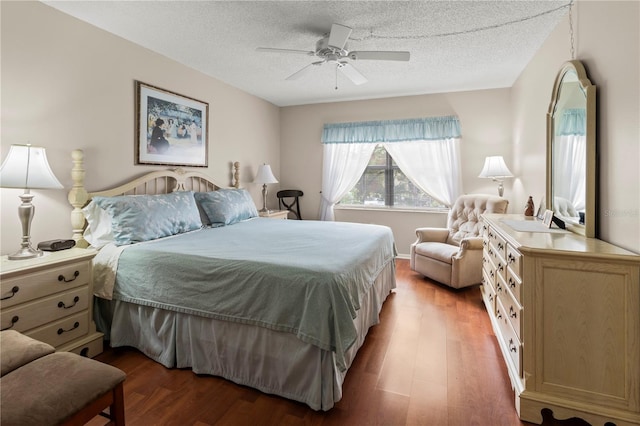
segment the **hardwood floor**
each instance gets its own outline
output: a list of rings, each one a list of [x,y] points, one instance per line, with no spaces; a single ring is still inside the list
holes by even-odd
[[[530,425],[518,419],[506,370],[477,286],[457,291],[436,284],[411,271],[407,260],[397,260],[397,287],[384,304],[379,325],[372,327],[345,380],[343,398],[329,412],[315,412],[305,405],[267,394],[216,377],[196,375],[189,370],[168,369],[130,348],[108,349],[96,359],[118,367],[128,374],[124,386],[127,425],[249,425],[323,425],[453,425],[505,426]],[[90,425],[104,424],[104,420],[94,419]]]

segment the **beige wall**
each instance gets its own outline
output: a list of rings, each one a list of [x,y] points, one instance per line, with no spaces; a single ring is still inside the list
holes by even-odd
[[[39,2],[1,2],[1,152],[3,160],[12,143],[30,143],[46,147],[51,168],[67,190],[33,191],[36,210],[31,232],[33,242],[56,238],[67,238],[71,236],[70,211],[66,196],[72,182],[70,175],[72,149],[81,148],[85,152],[87,190],[96,190],[115,185],[160,167],[134,166],[134,81],[138,80],[209,103],[209,166],[206,171],[222,185],[230,185],[231,162],[240,161],[242,185],[250,190],[257,204],[261,203],[260,188],[250,183],[259,164],[269,162],[276,176],[280,173],[280,109],[267,102],[66,15]],[[19,190],[1,189],[1,252],[5,255],[18,249],[21,237],[17,212]],[[275,208],[275,197],[269,200]]]
[[[462,131],[461,156],[464,193],[484,193],[497,194],[497,185],[490,180],[477,178],[487,155],[503,155],[509,164],[511,156],[511,132],[510,89],[490,90],[452,93],[309,105],[282,108],[281,115],[281,186],[302,189],[305,195],[301,200],[303,218],[317,218],[319,213],[322,169],[322,152],[321,136],[324,123],[396,119],[449,115],[458,115]],[[427,213],[357,210],[353,211],[339,210],[336,214],[336,220],[385,224],[393,228],[399,255],[406,256],[409,252],[409,246],[415,239],[415,228],[422,226],[445,226],[447,215]],[[505,198],[510,198],[509,188],[510,184],[506,182]]]
[[[598,114],[597,119],[597,146],[599,161],[599,204],[598,212],[599,238],[627,249],[640,253],[640,32],[640,2],[578,1],[576,5],[574,16],[576,59],[583,61],[591,80],[597,87]],[[569,21],[567,17],[554,31],[539,50],[512,88],[514,156],[512,162],[519,179],[515,181],[514,194],[517,204],[523,204],[529,194],[537,201],[545,192],[546,116],[555,77],[563,63],[570,59]]]

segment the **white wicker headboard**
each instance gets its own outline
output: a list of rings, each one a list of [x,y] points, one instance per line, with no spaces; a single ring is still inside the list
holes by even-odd
[[[146,194],[164,194],[176,191],[185,191],[204,192],[216,190],[225,186],[220,185],[203,173],[196,171],[188,171],[180,168],[154,171],[113,188],[95,192],[87,192],[84,186],[85,173],[83,161],[84,155],[83,150],[72,150],[73,167],[71,173],[73,181],[73,186],[67,198],[72,206],[71,219],[73,234],[72,238],[76,241],[76,246],[84,248],[89,245],[83,237],[86,221],[82,209],[95,196],[141,195]],[[233,162],[233,180],[232,187],[239,188],[239,162]]]

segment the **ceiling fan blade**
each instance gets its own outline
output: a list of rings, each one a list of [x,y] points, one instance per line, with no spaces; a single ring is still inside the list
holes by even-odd
[[[328,46],[336,48],[342,51],[353,29],[339,24],[333,24],[331,30],[329,37]]]
[[[353,51],[348,53],[349,58],[353,60],[378,60],[401,61],[409,61],[410,57],[410,52],[404,51]]]
[[[366,77],[359,72],[355,67],[346,62],[339,62],[337,66],[340,71],[355,84],[358,85],[364,84],[368,81]]]
[[[317,61],[319,62],[314,62],[310,64],[309,64],[298,71],[292,74],[285,79],[286,80],[296,80],[308,73],[309,70],[314,66],[318,66],[324,63],[324,61]]]
[[[315,55],[314,51],[303,50],[291,49],[273,48],[265,47],[258,47],[255,51],[272,52],[283,53],[304,54],[311,56]]]

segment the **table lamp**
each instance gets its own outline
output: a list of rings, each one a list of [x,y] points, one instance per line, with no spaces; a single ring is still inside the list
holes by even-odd
[[[501,198],[503,195],[504,189],[502,181],[506,178],[511,178],[513,175],[506,165],[502,156],[490,156],[486,157],[483,169],[478,177],[483,178],[491,178],[494,182],[498,182],[498,193]]]
[[[278,183],[278,181],[273,174],[271,170],[270,165],[264,164],[259,166],[258,171],[256,177],[253,182],[263,185],[262,193],[263,201],[263,208],[259,212],[263,213],[268,212],[266,206],[267,188],[267,184]]]
[[[42,255],[42,251],[32,248],[30,240],[30,228],[35,209],[31,202],[34,196],[30,193],[30,189],[62,189],[63,187],[51,170],[47,160],[45,148],[28,145],[17,145],[11,145],[8,155],[0,168],[0,187],[7,188],[19,188],[24,189],[24,194],[20,195],[22,203],[18,208],[18,214],[22,227],[22,239],[21,248],[15,253],[7,257],[11,260],[18,260],[34,258]]]

